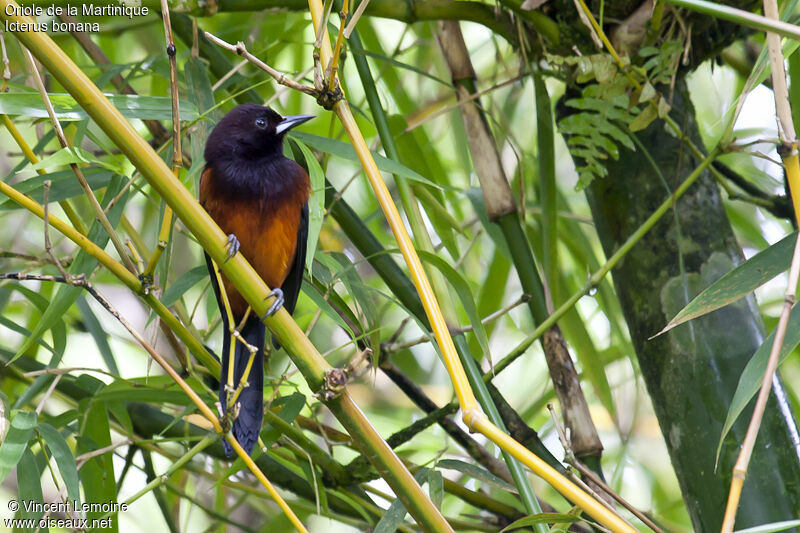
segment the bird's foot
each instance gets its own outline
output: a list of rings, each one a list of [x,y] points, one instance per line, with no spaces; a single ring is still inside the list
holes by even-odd
[[[238,252],[240,248],[240,243],[238,239],[235,235],[231,233],[227,236],[226,247],[228,252],[225,261],[226,262]]]
[[[275,314],[284,304],[285,299],[284,298],[283,292],[280,288],[276,288],[271,290],[267,297],[267,298],[272,297],[276,298],[265,314],[261,318],[263,320]]]

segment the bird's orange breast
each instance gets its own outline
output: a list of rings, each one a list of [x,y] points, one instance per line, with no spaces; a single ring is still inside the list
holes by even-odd
[[[296,192],[287,195],[279,202],[264,202],[259,198],[233,198],[220,188],[220,184],[215,180],[211,169],[206,169],[201,177],[199,196],[201,204],[226,234],[234,234],[240,243],[239,252],[244,256],[270,288],[278,288],[283,284],[294,262],[302,207],[308,199],[308,183],[299,183]],[[234,316],[239,318],[245,314],[248,304],[223,274],[222,279]]]

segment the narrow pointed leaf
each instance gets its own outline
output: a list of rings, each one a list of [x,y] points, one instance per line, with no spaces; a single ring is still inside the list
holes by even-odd
[[[22,458],[23,454],[27,448],[27,444],[33,435],[33,428],[36,426],[37,414],[31,411],[18,411],[11,420],[11,424],[0,447],[0,482],[1,484]]]
[[[76,501],[80,502],[79,479],[77,467],[75,459],[68,445],[60,433],[52,426],[46,423],[41,423],[37,428],[37,430],[45,442],[57,464],[58,468],[67,490],[70,499]]]
[[[775,335],[774,330],[764,341],[750,360],[743,371],[730,405],[717,448],[717,461],[721,450],[725,437],[742,412],[759,390],[773,343]],[[795,305],[791,312],[784,341],[779,356],[779,364],[783,362],[800,343],[800,305]]]
[[[719,279],[703,291],[696,297],[669,322],[666,327],[656,335],[659,335],[687,321],[704,315],[731,303],[750,293],[756,288],[789,268],[792,254],[798,234],[795,232],[768,248],[760,252]]]

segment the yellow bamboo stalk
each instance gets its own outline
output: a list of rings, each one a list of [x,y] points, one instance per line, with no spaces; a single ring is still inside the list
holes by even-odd
[[[430,322],[463,412],[463,420],[471,430],[480,432],[504,450],[510,453],[603,525],[615,532],[632,533],[638,531],[623,519],[562,475],[489,421],[485,414],[481,411],[459,359],[438,303],[410,238],[365,140],[356,123],[346,99],[342,98],[332,108],[339,118],[357,154],[401,250]],[[323,8],[321,0],[308,0],[316,34],[320,30]],[[325,32],[320,51],[323,72],[332,55],[329,38]]]
[[[366,142],[356,123],[346,99],[342,98],[332,108],[339,118],[357,154],[394,235],[400,250],[405,260],[435,335],[460,404],[463,410],[479,410],[478,404],[460,362],[446,323],[431,286],[394,202],[383,180]],[[319,32],[322,19],[323,6],[321,0],[309,0],[309,7],[311,12],[315,33]],[[333,56],[327,32],[323,36],[320,57],[323,71]]]

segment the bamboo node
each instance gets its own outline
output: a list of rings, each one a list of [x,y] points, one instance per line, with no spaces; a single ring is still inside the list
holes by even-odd
[[[347,381],[347,374],[345,370],[338,368],[334,368],[327,371],[325,374],[321,391],[314,396],[323,401],[329,401],[339,396],[345,389]]]
[[[342,100],[344,96],[339,85],[338,80],[332,90],[324,90],[319,91],[316,99],[317,103],[326,110],[332,110],[336,103]]]

